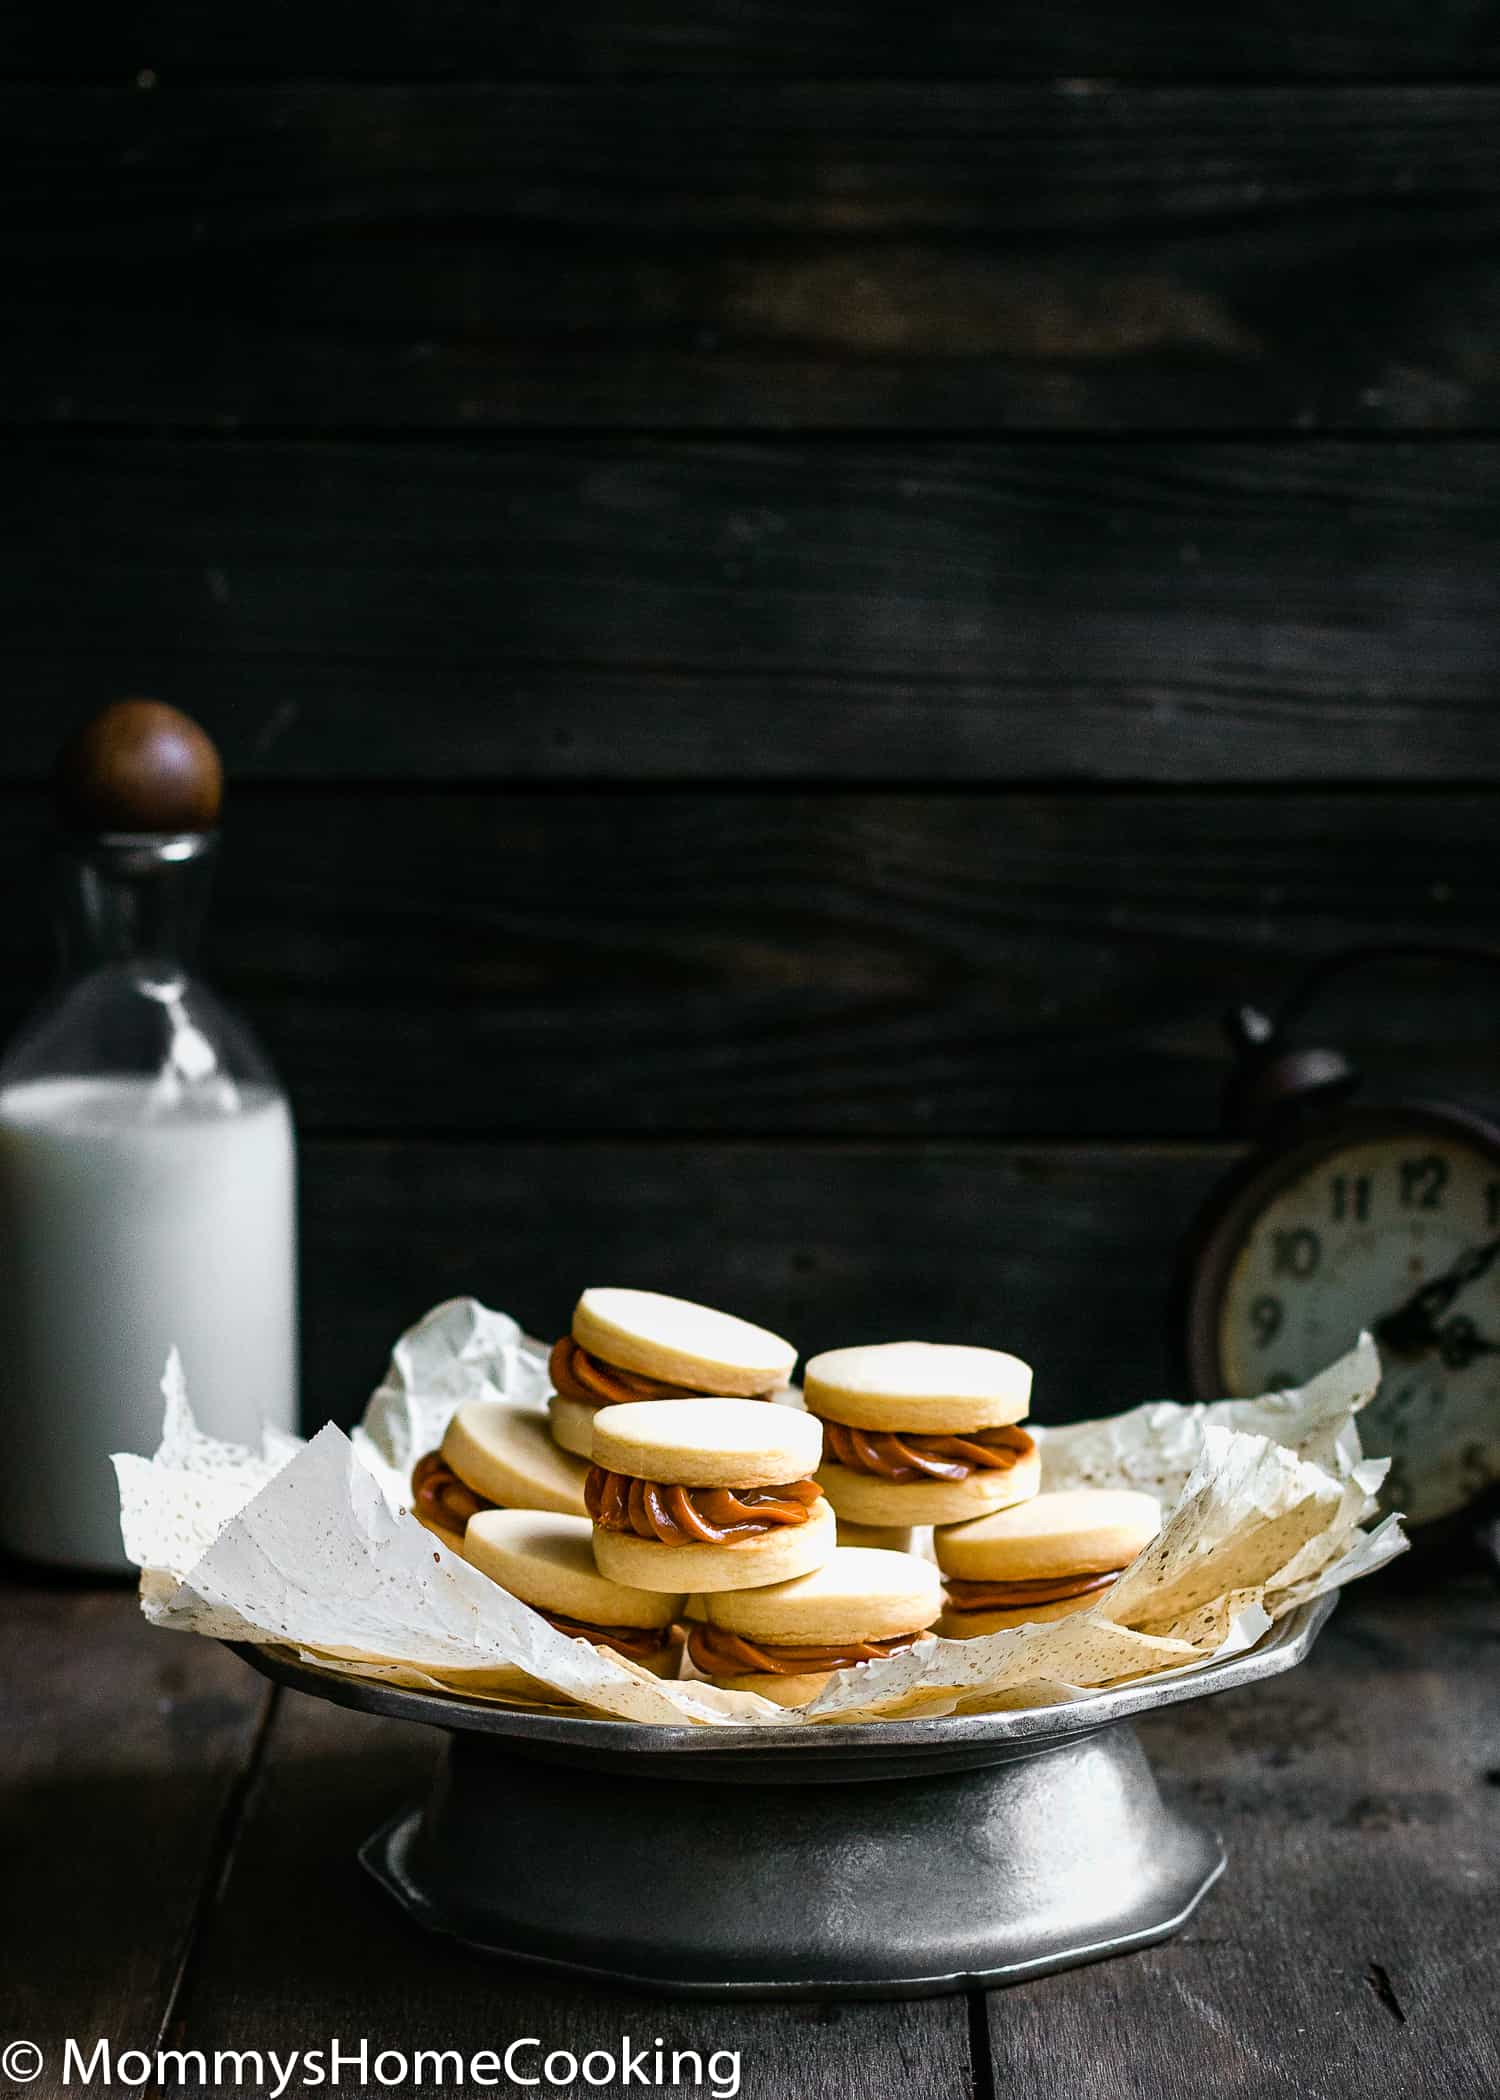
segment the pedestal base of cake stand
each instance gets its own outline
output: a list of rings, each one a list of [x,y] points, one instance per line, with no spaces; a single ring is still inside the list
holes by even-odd
[[[659,1993],[713,1996],[911,1996],[1006,1983],[1127,1951],[1167,1937],[1186,1920],[1225,1864],[1217,1839],[1164,1805],[1131,1724],[1134,1717],[1272,1678],[1302,1662],[1336,1603],[1331,1594],[1288,1613],[1253,1648],[1199,1667],[1034,1709],[856,1723],[650,1726],[557,1710],[512,1708],[331,1671],[271,1645],[238,1644],[235,1652],[268,1677],[337,1704],[442,1729],[450,1746],[427,1799],[366,1842],[361,1856],[374,1878],[423,1926],[511,1960]]]
[[[1124,1721],[1054,1741],[970,1746],[962,1769],[927,1770],[920,1756],[881,1757],[878,1727],[864,1731],[865,1747],[770,1756],[641,1758],[558,1762],[555,1749],[529,1754],[485,1735],[455,1734],[429,1799],[368,1840],[361,1856],[371,1873],[422,1926],[507,1958],[669,1994],[796,1996],[926,1994],[1007,1982],[1108,1956],[1170,1936],[1188,1917],[1225,1864],[1218,1840],[1165,1807],[1133,1729]]]

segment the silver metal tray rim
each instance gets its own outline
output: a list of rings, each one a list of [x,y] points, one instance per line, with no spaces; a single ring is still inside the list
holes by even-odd
[[[950,1751],[961,1746],[1013,1745],[1033,1749],[1182,1703],[1272,1678],[1300,1664],[1337,1604],[1336,1591],[1294,1609],[1247,1652],[1169,1677],[1121,1685],[1066,1704],[994,1713],[858,1723],[665,1725],[542,1712],[398,1686],[327,1670],[262,1644],[227,1642],[232,1651],[272,1680],[351,1709],[431,1725],[450,1732],[477,1733],[532,1746],[548,1744],[592,1756],[628,1753],[755,1754],[830,1752]]]

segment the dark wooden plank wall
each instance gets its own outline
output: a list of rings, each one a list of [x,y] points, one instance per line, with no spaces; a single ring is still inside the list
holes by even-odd
[[[201,9],[191,0],[144,0],[103,17],[75,0],[54,7],[16,6],[4,18],[0,50],[7,68],[46,77],[171,72],[424,79],[454,75],[596,75],[631,70],[761,75],[1049,78],[1091,73],[1113,77],[1328,79],[1500,74],[1500,12],[1492,0],[1378,0],[1269,1],[1257,9],[1204,11],[1189,0],[1156,0],[1124,13],[1104,0],[1084,0],[1069,9],[1000,9],[975,0],[923,13],[893,0],[739,0],[578,0],[545,11],[516,0],[436,0],[416,11],[397,0],[369,0],[356,19],[332,1],[268,0],[258,8]]]
[[[13,300],[19,373],[6,412],[29,420],[316,426],[793,429],[1467,427],[1495,411],[1500,86],[1174,87],[1085,80],[1046,83],[631,79],[429,85],[194,82],[166,73],[142,86],[7,86],[0,103],[14,201],[0,243]]]
[[[1484,4],[1043,10],[573,0],[557,8],[273,5],[10,10],[0,28],[5,479],[0,489],[0,868],[17,906],[0,920],[0,1022],[13,1023],[35,978],[37,786],[61,728],[119,690],[151,690],[199,712],[223,742],[237,784],[214,962],[275,1048],[305,1128],[310,1412],[352,1410],[395,1326],[439,1293],[476,1288],[549,1328],[583,1279],[633,1276],[729,1299],[818,1345],[899,1326],[1014,1338],[1040,1358],[1043,1414],[1112,1403],[1168,1382],[1163,1303],[1174,1242],[1216,1172],[1217,1010],[1342,939],[1495,930],[1499,836],[1500,8]],[[1496,1092],[1494,989],[1405,978],[1341,995],[1329,1018],[1383,1084]]]

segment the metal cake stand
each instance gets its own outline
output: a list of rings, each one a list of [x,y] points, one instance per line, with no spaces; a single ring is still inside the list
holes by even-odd
[[[1161,1941],[1183,1924],[1226,1864],[1219,1840],[1165,1806],[1131,1723],[1135,1716],[1272,1677],[1301,1662],[1334,1605],[1331,1596],[1288,1615],[1250,1652],[1177,1679],[1107,1691],[1079,1704],[997,1714],[851,1725],[671,1728],[512,1709],[341,1676],[251,1644],[234,1651],[270,1678],[345,1707],[429,1724],[449,1734],[448,1751],[427,1799],[370,1837],[360,1855],[371,1873],[422,1926],[492,1953],[598,1980],[684,1995],[911,1996],[1010,1982]]]

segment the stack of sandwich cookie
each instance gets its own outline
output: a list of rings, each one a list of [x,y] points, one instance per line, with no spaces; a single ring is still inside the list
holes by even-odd
[[[839,1547],[825,1564],[813,1572],[766,1587],[709,1595],[699,1600],[702,1616],[689,1627],[688,1654],[695,1667],[722,1688],[757,1692],[783,1705],[799,1705],[814,1696],[837,1670],[899,1653],[911,1647],[938,1617],[943,1603],[937,1568],[915,1556],[876,1549]]]
[[[591,1527],[586,1518],[517,1510],[491,1510],[478,1513],[470,1522],[463,1543],[464,1557],[507,1591],[537,1611],[556,1631],[585,1640],[663,1677],[675,1675],[681,1646],[674,1624],[683,1603],[682,1596],[609,1582],[596,1568],[591,1549]]]
[[[594,1414],[601,1406],[714,1395],[767,1398],[788,1384],[797,1354],[792,1345],[756,1325],[704,1306],[651,1291],[596,1286],[584,1291],[574,1310],[570,1332],[553,1346],[549,1367],[554,1393],[548,1404],[553,1436],[562,1448],[584,1457],[590,1456]]]
[[[1148,1494],[1132,1490],[1079,1488],[1039,1494],[1024,1504],[935,1534],[935,1552],[946,1581],[946,1606],[938,1631],[953,1639],[981,1635],[1032,1622],[1062,1618],[1095,1605],[1155,1535],[1162,1519],[1158,1502]]]
[[[586,1464],[558,1448],[549,1436],[546,1417],[538,1410],[504,1402],[475,1401],[460,1407],[451,1419],[439,1448],[418,1459],[412,1475],[413,1514],[455,1551],[461,1547],[467,1525],[480,1511],[501,1507],[585,1516]]]
[[[807,1406],[824,1424],[824,1462],[817,1476],[841,1520],[872,1527],[956,1524],[1027,1499],[1039,1486],[1039,1466],[1034,1440],[1018,1424],[1028,1411],[1032,1376],[1026,1363],[1002,1351],[956,1345],[904,1342],[846,1348],[814,1357],[805,1368],[804,1389]]]
[[[587,1507],[594,1524],[594,1556],[599,1571],[612,1580],[642,1588],[679,1593],[724,1591],[772,1584],[819,1567],[835,1549],[835,1517],[812,1475],[822,1447],[819,1423],[808,1414],[737,1398],[635,1402],[601,1409],[593,1420],[593,1465],[586,1482]]]

